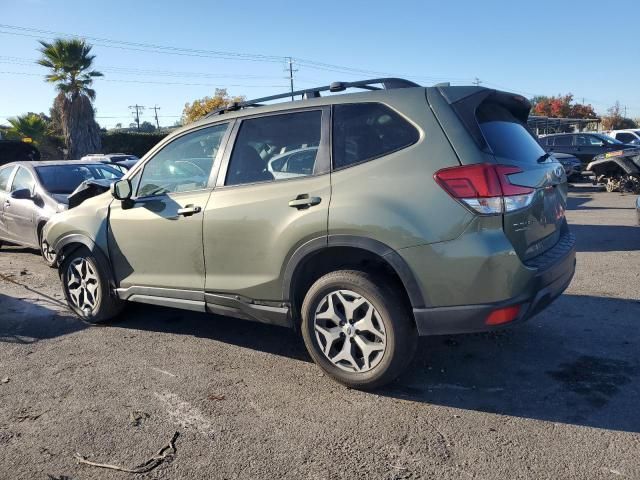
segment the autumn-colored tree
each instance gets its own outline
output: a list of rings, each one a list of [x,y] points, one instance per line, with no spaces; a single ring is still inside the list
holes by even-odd
[[[226,89],[216,89],[213,97],[208,96],[201,99],[197,99],[190,103],[186,103],[182,115],[183,124],[191,123],[203,117],[212,111],[220,108],[228,106],[235,102],[240,102],[246,99],[244,96],[229,97]]]
[[[614,105],[607,110],[607,115],[602,118],[602,125],[604,130],[612,130],[633,128],[637,128],[638,124],[633,120],[624,116],[619,101],[616,101]]]
[[[590,104],[581,104],[573,101],[573,96],[570,92],[569,94],[548,97],[546,96],[537,96],[532,99],[532,114],[542,116],[557,118],[598,118],[593,108]]]

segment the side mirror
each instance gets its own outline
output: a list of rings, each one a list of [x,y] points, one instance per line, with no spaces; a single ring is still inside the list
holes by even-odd
[[[124,201],[130,199],[132,194],[132,187],[131,182],[127,179],[121,179],[111,184],[110,188],[112,196],[116,199]]]
[[[31,199],[31,201],[34,197],[30,189],[19,189],[12,192],[11,191],[10,197],[14,199]]]

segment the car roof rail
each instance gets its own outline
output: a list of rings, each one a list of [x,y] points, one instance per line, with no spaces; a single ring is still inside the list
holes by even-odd
[[[386,90],[402,88],[420,87],[420,85],[408,80],[400,78],[389,77],[387,78],[380,78],[350,82],[333,82],[328,85],[283,93],[251,100],[239,102],[234,102],[227,106],[214,110],[206,115],[205,118],[249,107],[254,107],[263,106],[265,102],[286,98],[291,98],[292,102],[295,96],[299,96],[303,99],[320,98],[320,92],[328,91],[332,93],[341,92],[347,89],[354,88],[373,91],[378,90]],[[380,87],[375,85],[382,85]]]

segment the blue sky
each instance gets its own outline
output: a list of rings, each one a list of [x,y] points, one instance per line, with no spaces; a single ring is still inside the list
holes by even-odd
[[[45,69],[32,63],[37,57],[37,38],[49,39],[53,36],[33,29],[107,39],[93,42],[97,68],[106,75],[95,82],[98,121],[102,126],[127,125],[133,120],[128,105],[160,106],[160,124],[171,125],[178,119],[186,102],[212,93],[216,87],[227,87],[231,94],[255,97],[287,90],[284,56],[305,59],[296,64],[295,87],[302,88],[334,81],[369,78],[377,71],[407,77],[426,85],[448,80],[455,84],[468,84],[478,77],[486,86],[505,89],[527,95],[573,93],[577,100],[592,104],[600,115],[618,99],[631,117],[640,117],[640,74],[637,2],[623,0],[609,4],[592,1],[483,1],[430,2],[426,1],[337,1],[309,2],[220,0],[216,1],[92,1],[0,0],[0,87],[0,125],[9,117],[29,111],[48,112],[56,91],[41,79]],[[113,44],[113,40],[187,49],[180,55],[129,45]],[[146,108],[141,119],[153,121],[151,109]],[[251,60],[239,58],[236,53],[252,54]],[[210,51],[232,52],[224,58]],[[21,31],[7,26],[28,28]]]

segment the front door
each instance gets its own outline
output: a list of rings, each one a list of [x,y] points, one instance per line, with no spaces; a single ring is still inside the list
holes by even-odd
[[[19,244],[24,245],[37,246],[39,243],[35,223],[35,216],[36,208],[33,199],[17,199],[7,195],[4,200],[4,215],[9,239],[13,239]],[[12,192],[25,189],[32,193],[35,191],[36,184],[33,175],[26,168],[19,166],[14,176],[10,191]]]
[[[203,292],[205,275],[202,236],[203,213],[210,196],[212,184],[212,174],[219,163],[224,138],[230,124],[224,123],[199,129],[179,136],[156,153],[130,176],[133,190],[133,200],[121,202],[114,200],[110,206],[109,229],[109,250],[118,287],[153,287],[184,291],[171,296],[190,298],[189,292]]]
[[[9,197],[10,182],[11,176],[15,167],[12,165],[0,168],[0,239],[8,239],[8,233],[4,211],[6,202],[10,204]]]
[[[272,301],[282,300],[282,274],[288,258],[302,244],[313,239],[326,240],[330,198],[329,151],[329,109],[308,109],[301,111],[264,115],[243,120],[234,130],[235,141],[232,152],[225,154],[225,160],[204,216],[204,236],[206,275],[205,291],[214,294],[237,294],[250,299]]]

